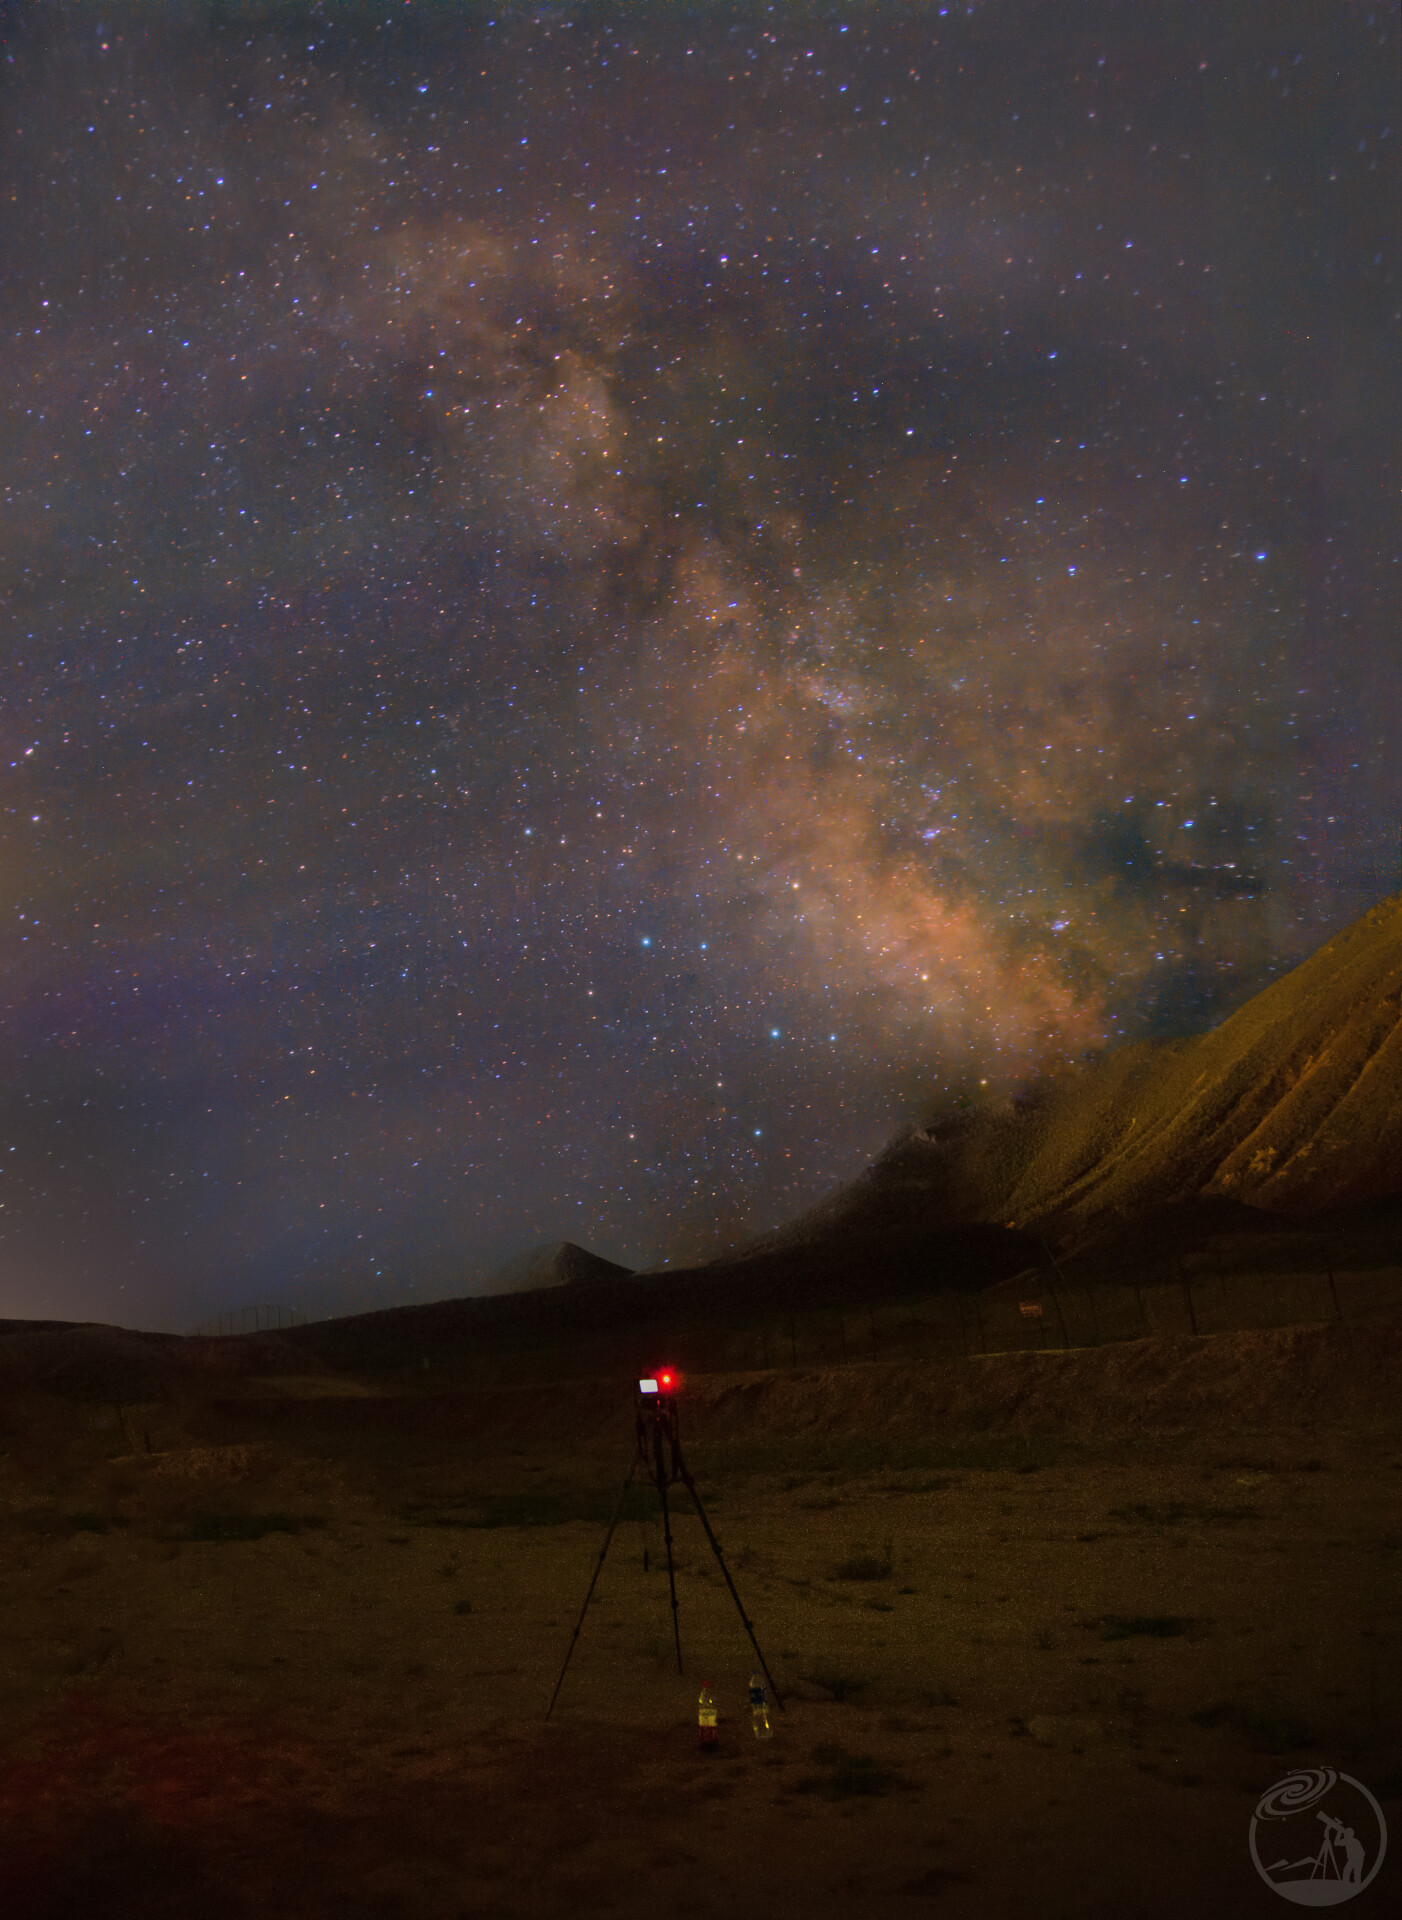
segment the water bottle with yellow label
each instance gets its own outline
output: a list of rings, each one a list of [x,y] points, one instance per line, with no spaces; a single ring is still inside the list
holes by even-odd
[[[712,1691],[709,1684],[703,1684],[699,1693],[698,1714],[699,1744],[702,1751],[714,1751],[717,1746],[717,1711]]]

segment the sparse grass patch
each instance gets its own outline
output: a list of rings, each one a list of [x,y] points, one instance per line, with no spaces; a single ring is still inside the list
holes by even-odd
[[[812,1760],[827,1770],[824,1774],[803,1776],[795,1782],[793,1790],[798,1793],[813,1793],[834,1801],[857,1797],[883,1797],[894,1791],[917,1791],[918,1783],[879,1763],[873,1756],[851,1753],[839,1746],[825,1744],[813,1748]]]
[[[937,1867],[933,1867],[902,1885],[899,1891],[905,1895],[922,1898],[937,1898],[952,1887],[966,1883],[968,1876],[956,1870]]]
[[[1075,1443],[1047,1435],[1029,1437],[971,1433],[946,1441],[910,1440],[879,1435],[832,1435],[816,1441],[807,1438],[721,1443],[700,1442],[691,1450],[693,1472],[703,1486],[717,1487],[761,1477],[774,1479],[785,1493],[825,1479],[830,1486],[850,1479],[885,1474],[920,1472],[935,1476],[964,1471],[1005,1472],[1052,1466],[1086,1451]],[[936,1477],[917,1491],[937,1491],[949,1482]]]
[[[1220,1526],[1234,1524],[1257,1517],[1257,1510],[1253,1505],[1223,1506],[1186,1502],[1142,1503],[1109,1509],[1109,1517],[1117,1520],[1159,1526],[1176,1525],[1191,1521],[1210,1526]]]
[[[323,1516],[306,1514],[298,1515],[280,1511],[258,1513],[242,1512],[199,1511],[190,1515],[181,1531],[184,1538],[192,1541],[215,1542],[254,1541],[272,1533],[297,1534],[303,1531],[324,1527],[326,1523]]]
[[[1231,1725],[1241,1731],[1258,1750],[1276,1754],[1317,1745],[1317,1737],[1310,1723],[1294,1709],[1275,1699],[1271,1698],[1255,1702],[1215,1702],[1190,1712],[1187,1717],[1192,1724],[1209,1729]]]
[[[1266,1751],[1277,1754],[1294,1748],[1315,1746],[1317,1737],[1309,1722],[1289,1706],[1276,1702],[1266,1702],[1259,1706],[1245,1708],[1240,1717],[1242,1728]]]
[[[605,1526],[614,1515],[618,1497],[617,1487],[522,1489],[509,1492],[470,1494],[458,1502],[404,1505],[397,1509],[398,1519],[411,1526],[466,1530],[552,1526],[581,1521]],[[654,1491],[647,1489],[631,1489],[619,1519],[621,1523],[655,1515],[661,1511]]]
[[[1211,1729],[1227,1723],[1233,1719],[1236,1710],[1232,1702],[1217,1702],[1192,1711],[1186,1716],[1192,1724]]]
[[[890,1579],[892,1572],[892,1543],[888,1540],[879,1550],[864,1543],[853,1543],[846,1558],[837,1564],[830,1573],[830,1579],[848,1581],[880,1581]]]
[[[885,1494],[894,1495],[924,1494],[941,1491],[960,1484],[954,1476],[948,1474],[926,1475],[918,1481],[909,1479],[884,1481],[877,1490]]]
[[[1100,1638],[1107,1641],[1139,1636],[1162,1638],[1186,1636],[1199,1624],[1192,1617],[1161,1615],[1114,1615],[1100,1616],[1097,1622],[1091,1623],[1100,1627]]]
[[[818,1687],[829,1694],[835,1702],[845,1702],[855,1694],[869,1689],[871,1682],[864,1677],[836,1669],[818,1669],[801,1676],[804,1682]]]
[[[105,1533],[113,1527],[124,1527],[131,1524],[127,1516],[86,1511],[61,1512],[50,1507],[35,1507],[15,1513],[14,1522],[23,1532],[44,1537],[63,1537],[79,1532]]]

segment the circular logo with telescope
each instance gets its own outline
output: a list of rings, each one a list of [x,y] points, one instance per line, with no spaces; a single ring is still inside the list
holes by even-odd
[[[1298,1770],[1272,1786],[1258,1801],[1250,1826],[1250,1852],[1259,1875],[1281,1898],[1306,1907],[1326,1907],[1342,1904],[1361,1892],[1377,1875],[1386,1851],[1386,1824],[1380,1807],[1368,1789],[1351,1776],[1323,1767]]]

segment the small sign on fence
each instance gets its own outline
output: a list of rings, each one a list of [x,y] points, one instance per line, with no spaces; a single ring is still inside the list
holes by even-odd
[[[1043,1309],[1040,1301],[1020,1301],[1019,1306],[1020,1313],[1025,1317],[1039,1319],[1043,1317]]]

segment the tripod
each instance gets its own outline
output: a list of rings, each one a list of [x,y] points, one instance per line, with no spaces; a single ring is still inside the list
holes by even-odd
[[[643,1467],[658,1493],[663,1519],[672,1620],[678,1673],[683,1672],[668,1490],[679,1481],[686,1487],[779,1710],[784,1711],[783,1702],[741,1601],[681,1451],[675,1393],[675,1376],[663,1371],[653,1378],[639,1382],[635,1398],[635,1451],[618,1498],[545,1718],[549,1719],[557,1700],[627,1495],[639,1466]]]

